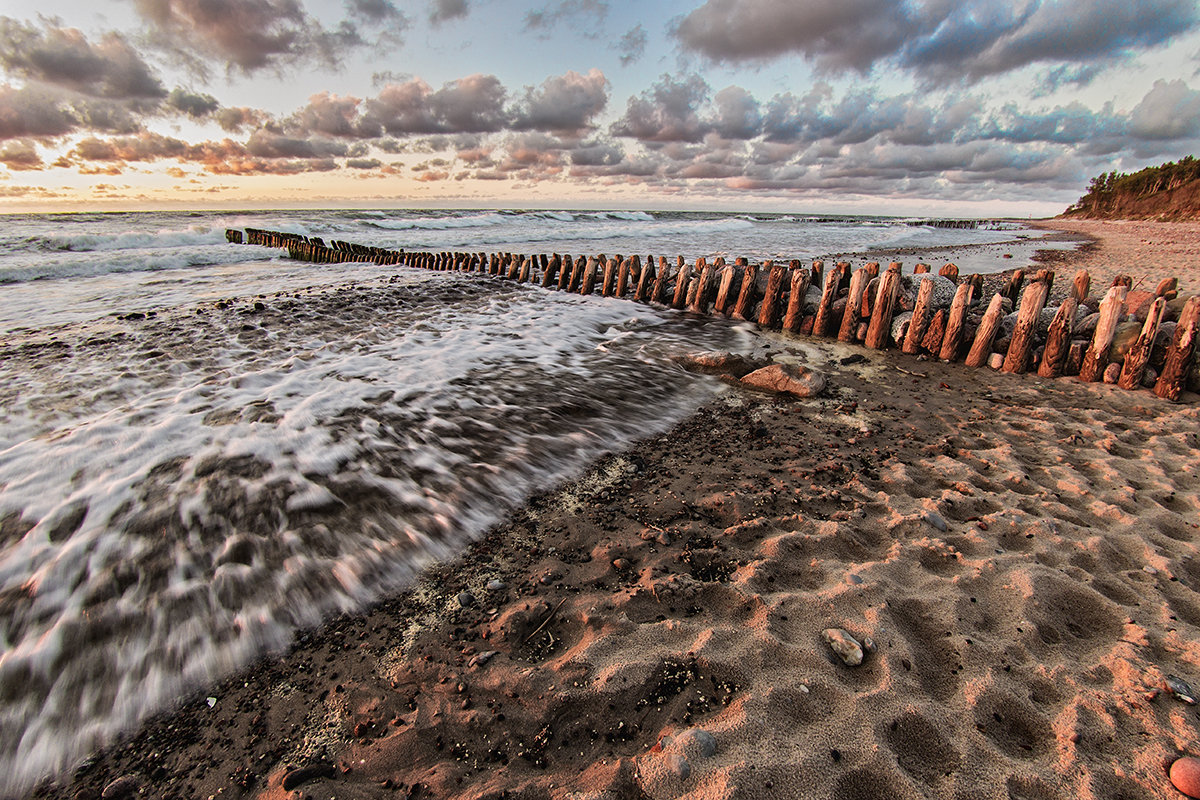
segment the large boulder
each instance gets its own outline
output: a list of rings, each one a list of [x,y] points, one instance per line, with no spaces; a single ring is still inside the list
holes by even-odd
[[[929,273],[902,275],[901,280],[901,288],[906,300],[901,306],[910,311],[915,304],[915,300],[922,280],[930,280],[935,282],[929,304],[933,309],[947,307],[951,304],[957,288],[955,282],[946,277]]]
[[[799,365],[787,364],[772,364],[745,375],[741,380],[743,385],[769,392],[785,393],[802,398],[818,397],[826,388],[826,379],[823,374]]]
[[[689,371],[713,375],[730,375],[736,378],[740,378],[766,365],[767,361],[729,352],[699,352],[675,356],[674,360]]]

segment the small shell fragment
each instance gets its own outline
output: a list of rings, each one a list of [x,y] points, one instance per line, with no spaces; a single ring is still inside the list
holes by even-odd
[[[1196,693],[1188,683],[1179,677],[1172,675],[1168,675],[1166,679],[1166,687],[1176,698],[1189,705],[1197,705]]]

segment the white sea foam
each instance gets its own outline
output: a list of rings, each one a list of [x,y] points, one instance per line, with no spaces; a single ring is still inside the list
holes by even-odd
[[[403,270],[393,278],[379,268],[368,281],[272,296],[259,312],[247,300],[225,309],[164,308],[154,320],[58,325],[52,345],[42,330],[10,336],[0,362],[0,515],[8,532],[0,542],[0,770],[0,795],[23,791],[42,774],[57,771],[186,692],[286,643],[296,629],[400,587],[420,566],[461,546],[531,490],[577,470],[603,450],[668,424],[716,388],[680,372],[665,356],[682,348],[735,346],[740,330],[718,322],[705,325],[621,301],[554,293],[468,276]]]

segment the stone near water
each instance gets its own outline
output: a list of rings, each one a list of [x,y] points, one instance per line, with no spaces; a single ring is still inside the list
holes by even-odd
[[[741,380],[744,385],[767,391],[790,394],[802,398],[818,397],[826,389],[826,379],[823,374],[798,365],[782,364],[773,364],[745,375]]]
[[[1182,793],[1192,798],[1200,798],[1200,758],[1186,756],[1176,760],[1170,767],[1169,778],[1173,786]]]
[[[1107,365],[1103,373],[1103,382],[1106,384],[1114,385],[1118,382],[1122,367],[1122,362],[1114,362]]]
[[[117,778],[105,786],[101,793],[100,797],[104,800],[122,800],[126,798],[132,797],[140,792],[141,788],[140,781],[135,777],[131,775],[125,775]]]
[[[503,581],[499,579],[492,579],[487,583],[486,587],[488,591],[500,591],[506,588],[507,584]]]
[[[924,516],[926,522],[936,529],[942,532],[946,532],[948,530],[948,526],[944,518],[936,512],[931,511],[927,511]]]
[[[992,353],[988,358],[988,366],[994,370],[999,370],[1003,365],[1004,359],[1004,355],[1000,353]]]
[[[462,591],[457,595],[456,599],[460,607],[465,608],[469,608],[475,605],[475,599],[471,593],[467,591]]]
[[[828,628],[823,631],[822,636],[826,642],[837,656],[848,666],[857,666],[862,664],[864,657],[864,649],[857,639],[844,629],[836,628]]]
[[[688,729],[676,736],[672,742],[673,746],[696,757],[708,758],[714,755],[717,749],[716,739],[707,731],[700,729]]]

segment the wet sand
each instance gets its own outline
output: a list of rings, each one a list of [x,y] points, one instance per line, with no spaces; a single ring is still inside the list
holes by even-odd
[[[1143,391],[995,373],[825,342],[766,336],[780,356],[825,372],[831,385],[822,399],[784,399],[733,388],[670,432],[603,460],[579,480],[535,498],[460,557],[435,569],[408,593],[303,636],[292,650],[206,692],[89,762],[68,786],[44,786],[39,797],[394,798],[832,798],[1175,798],[1165,770],[1180,753],[1200,755],[1200,714],[1162,687],[1170,674],[1200,687],[1200,466],[1200,397],[1173,405]],[[821,636],[831,626],[874,641],[861,666],[845,666]],[[1101,225],[1092,285],[1103,285],[1100,269],[1136,273],[1111,259],[1118,247]]]

